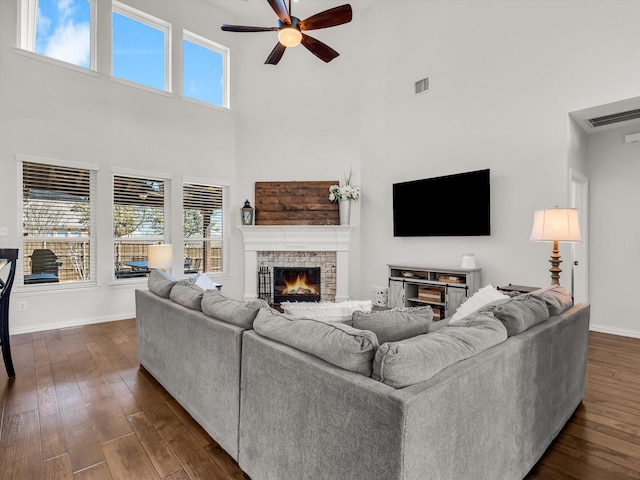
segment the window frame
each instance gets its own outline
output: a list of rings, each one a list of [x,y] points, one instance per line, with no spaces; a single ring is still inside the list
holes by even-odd
[[[155,243],[171,244],[171,175],[166,173],[150,172],[113,167],[111,170],[111,218],[110,222],[111,250],[112,265],[111,272],[111,281],[116,284],[128,283],[147,282],[148,275],[129,279],[116,277],[115,267],[116,263],[115,250],[115,246],[116,242],[121,240],[114,236],[114,218],[115,196],[115,176],[127,177],[149,181],[154,181],[163,182],[164,191],[163,202],[164,217],[163,234],[162,238],[150,237],[139,237],[131,238],[130,241],[134,243],[138,242],[148,244]]]
[[[24,207],[23,196],[24,180],[23,175],[24,163],[34,163],[56,167],[70,168],[89,171],[89,187],[90,191],[89,210],[90,215],[89,222],[90,234],[86,237],[69,236],[65,237],[28,237],[20,234],[19,248],[22,252],[23,259],[19,264],[17,285],[19,289],[24,291],[57,289],[71,289],[81,287],[92,287],[97,285],[97,201],[97,179],[99,166],[95,164],[76,162],[57,159],[37,157],[28,155],[16,154],[17,170],[17,183],[18,187],[17,198],[17,231],[22,232],[24,227],[23,220]],[[78,238],[87,238],[89,243],[89,278],[85,280],[67,281],[26,285],[24,281],[24,256],[26,252],[24,245],[27,238],[31,241],[35,240],[46,239],[52,243],[76,243]]]
[[[221,238],[222,246],[222,268],[220,272],[202,272],[212,277],[221,277],[229,275],[230,257],[230,245],[231,243],[229,205],[231,183],[227,181],[221,180],[203,179],[205,178],[183,176],[181,186],[182,208],[180,212],[181,220],[181,226],[184,219],[184,188],[185,184],[191,184],[207,186],[214,186],[222,188],[222,234]],[[184,234],[184,228],[181,227],[181,239],[182,245],[189,240]]]
[[[181,97],[185,100],[194,102],[211,107],[230,109],[230,49],[227,47],[190,31],[183,29],[181,46],[182,50],[182,63],[181,78],[182,88]],[[222,64],[223,68],[222,79],[222,105],[218,105],[211,103],[185,95],[185,87],[184,80],[185,74],[184,47],[184,41],[190,42],[219,54],[222,55]]]
[[[111,45],[111,60],[110,77],[119,81],[138,87],[155,91],[170,93],[172,92],[172,25],[171,23],[129,6],[116,0],[112,0],[111,17],[111,24],[112,26],[110,39]],[[150,27],[160,30],[164,32],[164,60],[165,64],[164,75],[164,90],[159,90],[152,86],[144,84],[118,76],[114,74],[114,57],[113,52],[114,48],[113,21],[113,13],[121,15]]]
[[[72,63],[52,57],[40,54],[35,51],[37,30],[38,10],[38,4],[39,0],[17,0],[18,4],[18,27],[16,33],[16,42],[17,48],[32,55],[36,58],[73,69],[78,69],[83,72],[97,72],[97,9],[96,0],[84,0],[90,3],[90,64],[88,68],[83,66]]]

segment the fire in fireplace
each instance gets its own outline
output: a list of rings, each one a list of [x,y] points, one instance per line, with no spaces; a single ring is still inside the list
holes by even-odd
[[[287,301],[319,301],[321,297],[321,284],[320,267],[274,267],[274,286],[273,290],[274,294],[274,303],[279,303]]]

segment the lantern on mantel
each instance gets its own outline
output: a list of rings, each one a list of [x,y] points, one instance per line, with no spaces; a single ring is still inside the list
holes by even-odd
[[[241,214],[242,224],[245,225],[251,225],[253,224],[253,220],[254,210],[251,206],[249,200],[245,200],[244,206],[241,209]]]

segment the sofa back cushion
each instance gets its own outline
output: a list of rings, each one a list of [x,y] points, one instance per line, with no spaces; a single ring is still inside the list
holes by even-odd
[[[375,334],[369,331],[355,329],[345,324],[334,322],[324,322],[320,320],[290,317],[269,308],[261,308],[253,324],[254,330],[261,335],[313,355],[341,368],[368,376],[372,374],[372,361],[379,344]]]
[[[366,312],[354,311],[352,318],[352,326],[357,329],[368,330],[375,333],[380,344],[388,342],[398,341],[418,335],[428,333],[433,317],[433,312],[430,306],[422,307],[404,307],[387,310]]]
[[[167,273],[160,270],[154,269],[150,271],[148,279],[148,289],[153,293],[164,298],[169,298],[172,289],[177,280]]]
[[[401,388],[427,380],[450,365],[475,355],[507,339],[506,328],[489,312],[475,312],[461,320],[456,326],[446,326],[434,332],[400,341],[382,344],[375,355],[372,377],[394,388]]]
[[[551,285],[532,292],[531,295],[539,296],[544,300],[548,308],[550,316],[554,316],[559,315],[573,306],[573,299],[566,289],[560,285]]]
[[[175,283],[170,293],[170,299],[174,302],[194,310],[201,310],[201,301],[203,296],[204,290],[188,280],[180,280]]]
[[[225,322],[249,329],[253,328],[253,323],[260,308],[270,306],[263,300],[259,299],[248,301],[241,300],[230,297],[217,290],[206,290],[203,295],[201,305],[202,312],[207,315]]]
[[[495,317],[503,323],[507,330],[508,336],[516,335],[549,318],[549,311],[545,302],[541,297],[530,294],[525,294],[514,297],[502,304],[487,306],[485,310],[493,313]]]

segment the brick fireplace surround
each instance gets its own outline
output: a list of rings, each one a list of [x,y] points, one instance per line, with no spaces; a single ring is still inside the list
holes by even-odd
[[[323,226],[309,226],[293,225],[291,226],[238,226],[243,235],[245,256],[244,287],[244,299],[248,300],[258,298],[257,284],[258,266],[321,266],[321,286],[322,300],[339,302],[349,300],[349,249],[352,227],[339,225]]]

